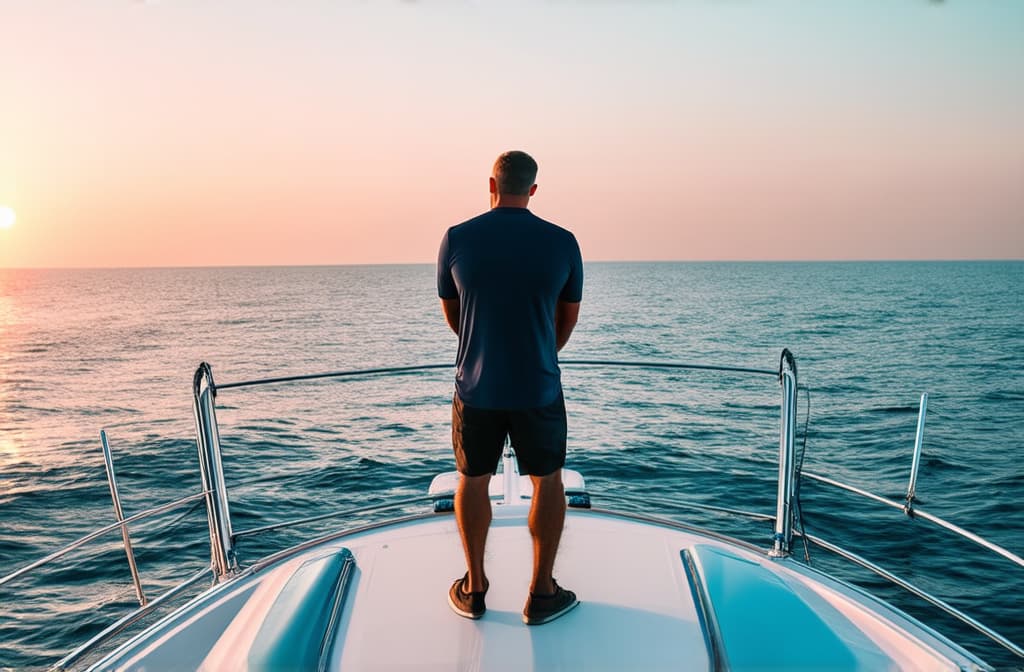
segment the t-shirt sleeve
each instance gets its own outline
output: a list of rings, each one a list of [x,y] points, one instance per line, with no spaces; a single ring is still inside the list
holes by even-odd
[[[583,281],[584,277],[583,268],[583,264],[579,245],[574,236],[570,235],[569,255],[570,259],[570,270],[568,278],[559,296],[560,301],[575,303],[582,301]]]
[[[437,288],[439,297],[443,299],[455,299],[460,297],[451,271],[451,265],[449,243],[449,235],[447,231],[442,239],[438,255],[437,268]]]

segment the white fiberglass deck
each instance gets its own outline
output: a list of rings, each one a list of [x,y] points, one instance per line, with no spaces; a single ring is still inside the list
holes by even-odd
[[[282,661],[305,670],[299,659],[317,660],[319,653],[299,641],[317,620],[295,605],[304,600],[331,606],[331,591],[288,584],[297,570],[350,550],[355,561],[321,660],[330,670],[709,670],[716,654],[720,669],[973,670],[973,659],[888,607],[792,562],[773,561],[760,554],[698,534],[598,512],[569,510],[555,577],[579,596],[581,605],[557,621],[530,627],[520,621],[531,567],[531,542],[525,523],[526,506],[497,506],[488,542],[487,565],[491,585],[484,618],[474,621],[455,616],[445,598],[451,582],[464,572],[464,562],[453,515],[430,516],[341,537],[220,587],[213,594],[165,620],[157,634],[129,644],[102,665],[120,669],[279,669]],[[688,578],[683,552],[690,555],[695,589]],[[708,606],[706,620],[699,614],[699,604]]]
[[[560,619],[541,626],[525,626],[521,619],[530,579],[532,549],[522,512],[506,517],[497,515],[488,540],[487,566],[491,585],[487,597],[487,613],[478,622],[456,617],[445,600],[450,583],[463,573],[465,566],[453,518],[426,527],[418,536],[384,542],[364,551],[373,554],[372,567],[361,579],[349,619],[346,646],[332,659],[332,669],[391,669],[409,664],[411,653],[418,665],[433,669],[666,669],[685,661],[688,669],[708,669],[706,648],[678,552],[662,535],[634,525],[615,530],[596,517],[571,515],[565,529],[556,577],[579,596],[582,605]],[[411,567],[408,558],[423,558],[420,565]]]

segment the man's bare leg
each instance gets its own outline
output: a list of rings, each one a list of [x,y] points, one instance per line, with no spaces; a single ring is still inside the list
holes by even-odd
[[[491,521],[492,513],[488,490],[490,474],[482,476],[472,477],[461,475],[454,499],[455,516],[463,544],[469,576],[469,583],[466,589],[470,592],[484,592],[488,586],[484,568],[484,554],[486,539]]]
[[[530,476],[533,483],[533,493],[529,519],[529,528],[533,539],[534,553],[534,565],[530,591],[538,594],[547,595],[554,592],[555,588],[552,577],[554,563],[564,523],[566,507],[561,471],[560,469],[546,476]]]

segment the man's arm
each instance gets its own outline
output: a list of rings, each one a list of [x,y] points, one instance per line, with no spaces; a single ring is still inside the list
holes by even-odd
[[[560,351],[568,341],[577,322],[580,308],[580,302],[572,302],[558,301],[556,305],[555,316],[555,326],[556,350]]]
[[[460,317],[460,298],[450,299],[441,298],[442,307],[446,321],[455,334],[459,335]]]

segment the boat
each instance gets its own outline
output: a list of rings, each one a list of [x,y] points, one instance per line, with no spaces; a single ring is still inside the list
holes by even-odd
[[[557,620],[536,627],[522,624],[532,548],[526,525],[531,496],[531,479],[518,474],[513,446],[506,445],[500,471],[490,479],[493,521],[488,540],[488,573],[493,582],[483,619],[469,620],[453,615],[444,597],[464,562],[452,508],[457,472],[438,473],[422,496],[331,512],[235,531],[225,479],[217,411],[217,395],[239,388],[413,373],[451,365],[421,365],[297,375],[215,384],[211,366],[204,362],[195,371],[192,389],[201,491],[130,516],[124,516],[106,432],[100,437],[116,521],[0,579],[0,587],[104,535],[120,533],[140,605],[55,663],[52,669],[125,670],[395,670],[993,670],[993,666],[944,634],[870,592],[812,566],[796,552],[798,542],[820,547],[899,586],[1023,659],[1022,647],[927,591],[849,550],[802,531],[799,497],[800,479],[813,479],[929,522],[1024,567],[1020,556],[922,509],[915,498],[928,396],[922,395],[906,499],[899,501],[799,468],[797,438],[797,364],[789,350],[783,350],[777,369],[660,362],[566,361],[563,366],[703,371],[758,377],[779,388],[778,473],[774,511],[756,512],[694,502],[700,510],[770,522],[772,533],[761,546],[692,523],[659,516],[655,497],[644,512],[596,508],[592,500],[616,501],[589,491],[583,473],[563,470],[568,510],[557,563],[558,579],[578,593],[582,604]],[[129,526],[135,522],[198,502],[206,503],[211,563],[158,597],[148,599],[136,566]],[[262,558],[246,559],[237,550],[238,539],[334,518],[342,521],[335,531]],[[346,525],[355,515],[376,515],[371,524]],[[174,602],[198,586],[206,587],[181,605]]]

